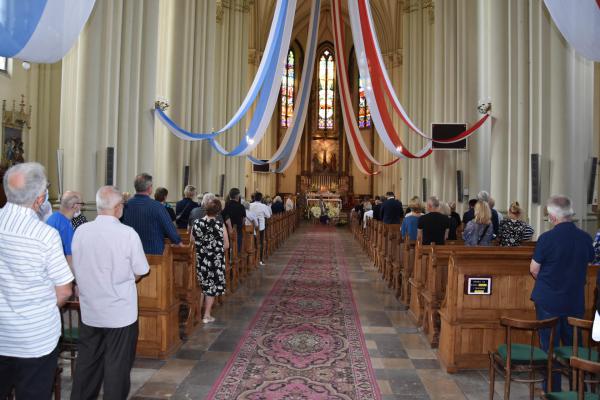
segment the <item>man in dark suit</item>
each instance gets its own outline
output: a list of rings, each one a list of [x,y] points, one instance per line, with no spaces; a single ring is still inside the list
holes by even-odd
[[[380,211],[380,217],[384,224],[401,224],[401,219],[404,215],[402,203],[396,199],[393,192],[387,192],[386,195],[387,199],[382,203]]]
[[[377,220],[381,220],[381,207],[382,203],[381,198],[380,196],[376,196],[375,199],[375,204],[372,209],[373,209],[373,219]]]

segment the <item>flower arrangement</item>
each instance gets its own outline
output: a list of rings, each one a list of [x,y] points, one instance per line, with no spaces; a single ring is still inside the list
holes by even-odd
[[[318,218],[320,218],[321,214],[321,211],[320,207],[316,206],[312,206],[314,207],[310,208],[310,211],[313,217]]]
[[[339,208],[334,206],[330,206],[328,209],[328,210],[327,214],[329,218],[335,218],[339,217],[340,213],[340,209]]]
[[[486,102],[488,103],[482,103],[478,105],[477,109],[480,114],[485,114],[491,112],[492,105],[491,102]]]

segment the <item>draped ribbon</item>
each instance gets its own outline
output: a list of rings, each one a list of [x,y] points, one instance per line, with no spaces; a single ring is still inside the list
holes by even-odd
[[[589,60],[593,61],[600,62],[600,0],[543,0],[554,22],[567,42],[579,53]]]
[[[291,164],[295,157],[302,136],[302,132],[305,124],[315,64],[318,32],[319,24],[321,0],[312,0],[311,10],[306,48],[307,54],[303,62],[302,77],[302,82],[298,94],[298,101],[293,114],[291,123],[287,130],[283,140],[275,154],[267,161],[263,161],[249,155],[248,158],[253,164],[272,164],[281,161],[281,165],[272,172],[280,173],[285,171]]]
[[[347,74],[347,65],[344,57],[339,55],[335,58],[338,75],[338,90],[340,94],[340,101],[345,133],[351,154],[358,169],[363,173],[369,175],[375,175],[381,171],[372,171],[371,163],[381,166],[387,166],[395,163],[401,159],[397,158],[391,162],[386,164],[379,163],[373,156],[368,149],[364,141],[356,122],[354,110],[350,97],[349,82]],[[341,16],[341,0],[332,0],[332,16],[334,32],[334,45],[336,49],[345,49],[345,44],[343,26]]]
[[[385,94],[380,90],[376,90],[375,86],[381,85],[377,75],[370,73],[370,69],[376,67],[370,63],[376,63],[376,59],[368,57],[375,50],[371,47],[376,46],[373,42],[372,36],[361,30],[360,17],[358,10],[359,4],[358,0],[349,0],[348,6],[357,59],[361,77],[365,82],[365,92],[371,112],[371,117],[373,121],[377,132],[387,150],[397,157],[416,158],[423,158],[428,156],[432,151],[431,142],[427,143],[424,148],[414,154],[407,149],[402,142],[393,124],[385,102]],[[380,69],[381,65],[376,66]]]
[[[12,57],[26,61],[41,63],[53,63],[61,60],[74,44],[90,15],[96,0],[2,0],[3,8],[0,13],[0,56],[7,57]]]
[[[248,112],[258,96],[265,90],[265,84],[275,85],[272,79],[276,72],[277,66],[281,64],[280,57],[282,53],[286,54],[289,46],[289,40],[284,40],[286,29],[290,32],[287,37],[291,36],[291,29],[295,13],[296,0],[277,0],[274,15],[266,45],[264,54],[252,84],[244,100],[234,115],[225,126],[214,132],[202,133],[196,133],[183,129],[158,108],[155,109],[155,115],[167,128],[173,134],[183,140],[192,141],[213,139],[235,126]],[[248,144],[257,142],[253,139],[256,134],[248,132],[245,139]],[[262,104],[262,108],[257,107],[254,116],[267,112],[266,104]],[[228,153],[217,144],[216,145],[224,153]],[[263,138],[260,134],[258,139]],[[271,109],[269,115],[273,114]]]
[[[376,125],[387,127],[385,131],[390,136],[384,140],[388,148],[393,145],[402,146],[399,136],[391,122],[385,101],[386,97],[391,102],[393,109],[407,126],[426,140],[444,143],[450,143],[457,142],[466,138],[475,132],[489,118],[489,114],[485,115],[467,130],[447,139],[435,139],[423,133],[409,117],[399,100],[387,72],[375,33],[369,0],[349,0],[350,20],[356,48],[360,46],[363,51],[358,59],[361,76],[370,83],[366,89],[367,99],[376,106],[371,106],[372,118]],[[377,115],[373,117],[373,107]]]

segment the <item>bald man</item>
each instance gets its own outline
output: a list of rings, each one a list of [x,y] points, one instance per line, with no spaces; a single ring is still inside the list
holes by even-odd
[[[79,227],[74,235],[73,244],[73,268],[80,292],[81,321],[78,347],[79,353],[77,367],[75,371],[71,396],[71,400],[88,399],[96,399],[104,382],[104,399],[127,399],[130,388],[130,372],[134,362],[138,331],[138,309],[136,279],[149,272],[149,267],[140,238],[134,229],[121,223],[119,219],[123,212],[123,200],[121,192],[113,186],[103,186],[96,194],[98,218]]]
[[[80,210],[83,203],[80,193],[72,191],[66,191],[62,196],[59,210],[53,213],[48,219],[46,223],[57,230],[61,238],[63,248],[63,252],[69,264],[72,265],[72,253],[71,248],[74,232],[71,222],[76,212]]]

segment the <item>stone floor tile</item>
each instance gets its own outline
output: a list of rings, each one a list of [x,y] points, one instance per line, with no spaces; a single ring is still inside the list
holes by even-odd
[[[366,343],[367,349],[372,349],[376,350],[377,349],[377,345],[375,341],[373,340],[367,340],[365,341]]]
[[[380,389],[380,393],[383,395],[389,395],[393,394],[391,387],[388,381],[386,380],[377,380],[377,383]]]
[[[164,367],[163,367],[152,376],[148,383],[162,383],[179,385],[187,376],[198,361],[197,360],[177,359],[169,359]]]
[[[458,400],[465,399],[465,395],[454,380],[447,374],[439,370],[418,370],[417,372],[429,395],[432,400]]]
[[[364,334],[371,333],[378,333],[389,334],[393,334],[397,333],[396,329],[392,327],[369,326],[368,326],[363,326],[362,329]]]
[[[407,354],[410,359],[437,359],[437,357],[433,350],[427,349],[406,349]]]

